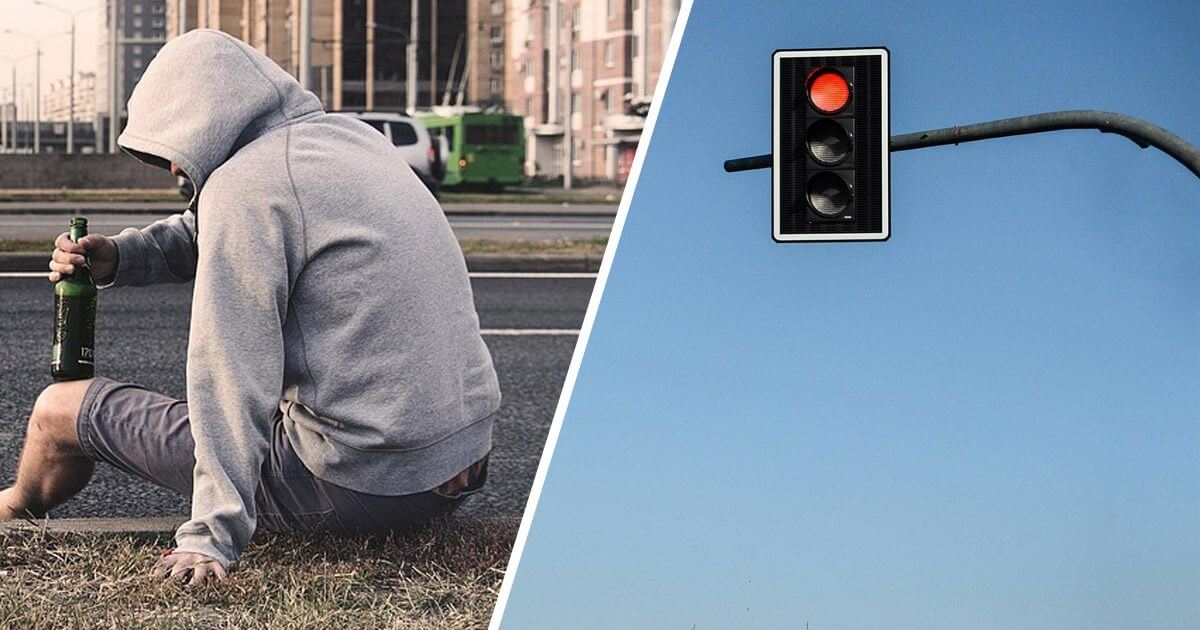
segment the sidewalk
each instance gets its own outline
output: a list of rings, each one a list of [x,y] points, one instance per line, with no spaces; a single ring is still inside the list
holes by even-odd
[[[182,211],[187,206],[183,200],[153,201],[149,200],[104,201],[92,200],[0,200],[0,214],[11,215],[117,214],[140,214],[163,215]],[[585,218],[610,218],[616,215],[618,206],[614,204],[542,201],[511,202],[483,201],[469,202],[442,202],[443,212],[449,216],[492,216],[503,215],[538,216],[567,216]]]
[[[76,518],[46,519],[33,523],[22,521],[0,521],[0,534],[17,531],[38,531],[44,528],[47,532],[62,533],[127,534],[136,535],[170,533],[187,520],[188,516],[169,516],[163,517],[119,518]]]

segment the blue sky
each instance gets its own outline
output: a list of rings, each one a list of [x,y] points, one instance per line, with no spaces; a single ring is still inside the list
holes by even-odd
[[[822,628],[1197,627],[1200,618],[1200,181],[1166,155],[1099,132],[1071,131],[893,154],[891,240],[885,243],[777,244],[770,239],[770,172],[723,174],[723,159],[770,151],[770,57],[773,49],[886,45],[891,51],[893,134],[1059,109],[1092,108],[1138,115],[1200,143],[1200,11],[1195,4],[948,3],[753,3],[698,0],[693,9],[508,606],[505,627],[803,627]]]

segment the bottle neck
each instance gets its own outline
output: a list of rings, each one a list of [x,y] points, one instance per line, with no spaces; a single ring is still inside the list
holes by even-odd
[[[81,265],[77,265],[75,273],[70,276],[65,276],[64,279],[70,282],[93,283],[90,270],[90,260],[85,252],[85,262]],[[72,242],[77,242],[88,235],[88,231],[86,226],[72,225],[69,233],[69,237]]]

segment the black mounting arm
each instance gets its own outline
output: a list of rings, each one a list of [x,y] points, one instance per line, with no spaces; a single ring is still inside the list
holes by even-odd
[[[1200,149],[1168,131],[1144,120],[1121,114],[1090,110],[1072,110],[1024,116],[963,126],[959,126],[894,136],[890,137],[890,148],[892,152],[1012,136],[1068,129],[1096,129],[1106,133],[1114,133],[1127,138],[1143,148],[1153,146],[1173,157],[1200,179]],[[727,160],[724,164],[725,171],[730,172],[772,168],[772,156],[768,154]]]

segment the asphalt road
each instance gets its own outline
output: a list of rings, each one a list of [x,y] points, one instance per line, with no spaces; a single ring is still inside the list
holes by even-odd
[[[561,331],[579,329],[594,280],[590,279],[528,278],[473,278],[476,305],[499,375],[504,401],[497,419],[488,488],[463,506],[466,515],[518,517],[522,513],[577,337]],[[186,334],[189,318],[191,284],[115,289],[102,292],[97,326],[99,373],[118,380],[133,382],[175,397],[185,396]],[[37,394],[49,383],[48,368],[52,307],[50,283],[36,278],[0,278],[0,481],[6,488],[13,480],[28,417]],[[104,464],[99,464],[91,485],[51,515],[55,517],[187,515],[189,500]]]
[[[616,210],[616,206],[588,204],[497,203],[491,204],[457,203],[443,206],[452,227],[460,239],[536,240],[565,238],[580,239],[604,237],[610,233]],[[89,231],[111,234],[131,226],[140,227],[181,209],[181,203],[145,202],[118,204],[91,202],[2,202],[0,206],[0,238],[19,239],[52,238],[65,230],[71,216],[77,214],[89,217]]]

